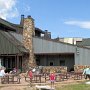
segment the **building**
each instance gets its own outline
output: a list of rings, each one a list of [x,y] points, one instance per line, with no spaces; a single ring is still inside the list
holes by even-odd
[[[60,38],[58,37],[54,39],[62,42],[73,44],[76,45],[77,40],[79,42],[81,42],[83,38],[77,38],[79,37],[74,38],[76,37],[72,38]]]
[[[82,41],[78,41],[77,40],[76,45],[81,46],[87,47],[90,48],[90,38],[86,38],[82,39]]]
[[[25,18],[22,14],[20,24],[14,24],[4,20],[0,18],[0,65],[5,66],[7,68],[11,68],[16,67],[23,70],[24,71],[28,69],[30,68],[28,67],[33,67],[37,65],[42,66],[67,66],[69,70],[75,67],[73,66],[75,65],[89,65],[90,63],[90,59],[89,61],[90,55],[90,48],[85,47],[71,44],[54,40],[55,39],[51,39],[51,33],[46,30],[44,31],[40,29],[35,27],[34,23],[34,19],[30,16],[29,16]]]

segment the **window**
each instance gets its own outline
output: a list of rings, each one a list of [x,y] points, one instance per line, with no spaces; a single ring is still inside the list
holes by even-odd
[[[53,66],[53,62],[50,62],[50,66]]]
[[[65,60],[60,60],[60,66],[65,66]]]
[[[40,65],[40,60],[38,59],[36,59],[36,64],[39,65]]]

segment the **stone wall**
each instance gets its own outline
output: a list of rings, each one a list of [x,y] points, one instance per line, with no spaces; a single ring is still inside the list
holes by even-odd
[[[89,69],[90,67],[90,65],[74,65],[74,71],[77,72],[83,72],[84,69],[88,67]]]
[[[35,27],[34,27],[34,21],[33,18],[31,16],[28,16],[27,18],[24,18],[24,26],[23,26],[23,43],[26,48],[29,50],[29,60],[24,60],[24,62],[22,63],[27,64],[27,65],[24,66],[28,66],[28,68],[31,67],[35,66],[35,59],[34,59],[33,46],[32,46],[32,36],[35,34]],[[26,62],[25,62],[26,61]],[[26,67],[27,68],[27,67]]]
[[[67,67],[65,66],[44,66],[43,69],[43,73],[48,73],[52,72],[59,73],[63,73],[67,72]]]

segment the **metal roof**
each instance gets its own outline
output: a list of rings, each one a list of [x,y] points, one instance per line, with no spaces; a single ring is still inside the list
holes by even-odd
[[[9,32],[10,34],[20,42],[22,43],[23,41],[23,35],[13,32]]]
[[[77,45],[84,46],[90,46],[90,38],[86,38],[86,39],[81,40],[83,41],[77,41]]]
[[[4,27],[8,27],[11,31],[16,31],[17,33],[17,31],[22,34],[23,27],[19,24],[14,24],[7,21],[1,18],[0,19],[0,24],[6,26]]]
[[[44,31],[39,28],[36,28],[35,26],[35,31],[37,31],[43,34],[45,34],[45,31]]]
[[[0,54],[15,54],[19,53],[17,54],[22,53],[28,53],[28,50],[23,46],[22,42],[21,42],[17,39],[9,32],[7,32],[0,30]]]

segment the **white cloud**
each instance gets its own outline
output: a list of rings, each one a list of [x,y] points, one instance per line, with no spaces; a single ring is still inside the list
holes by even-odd
[[[30,6],[28,5],[26,6],[25,7],[25,12],[29,12],[30,10]]]
[[[23,8],[23,13],[29,13],[31,8],[27,1],[26,2],[22,2],[22,7],[23,5],[22,10]]]
[[[77,26],[81,28],[83,28],[90,29],[90,21],[68,21],[64,22],[65,24]]]
[[[11,18],[18,16],[19,13],[16,7],[16,4],[17,0],[0,0],[0,17],[4,19]]]

